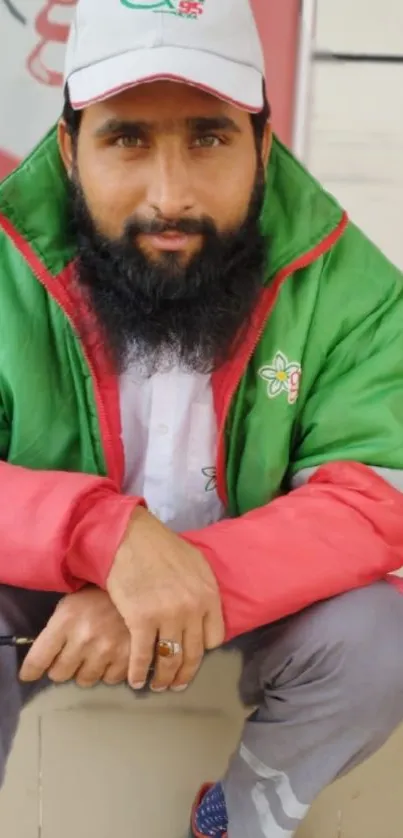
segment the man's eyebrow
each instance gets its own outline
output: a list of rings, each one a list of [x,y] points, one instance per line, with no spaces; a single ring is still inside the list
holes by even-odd
[[[101,139],[111,136],[120,134],[125,135],[136,135],[143,134],[149,131],[156,126],[152,123],[149,123],[142,121],[120,120],[112,117],[95,130],[95,137]]]
[[[119,134],[133,136],[143,135],[159,129],[162,130],[171,130],[175,125],[176,120],[171,120],[165,124],[156,122],[149,122],[138,120],[124,120],[111,118],[95,130],[95,138],[102,139]],[[225,116],[219,117],[196,117],[177,121],[178,128],[185,123],[188,130],[198,133],[206,133],[210,131],[222,131],[234,133],[242,133],[236,122],[230,118]]]
[[[234,133],[241,133],[241,130],[234,120],[228,117],[223,116],[221,117],[201,117],[188,119],[187,123],[190,130],[198,132],[219,131],[224,131]]]

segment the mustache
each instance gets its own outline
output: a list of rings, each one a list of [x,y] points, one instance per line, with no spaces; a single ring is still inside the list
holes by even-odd
[[[199,219],[193,218],[181,218],[169,220],[165,219],[142,219],[139,217],[133,217],[128,220],[125,226],[123,239],[126,241],[130,240],[140,235],[161,235],[165,233],[175,233],[187,235],[198,235],[210,238],[217,237],[218,233],[216,225],[213,219],[207,216],[205,216]]]

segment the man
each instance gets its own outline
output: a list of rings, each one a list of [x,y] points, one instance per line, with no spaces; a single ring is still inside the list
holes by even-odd
[[[183,690],[192,682],[206,651],[232,641],[245,655],[241,691],[245,702],[256,707],[223,781],[199,793],[192,817],[191,835],[280,838],[293,835],[320,789],[376,751],[403,718],[403,598],[384,578],[403,564],[403,286],[400,272],[350,223],[340,208],[272,135],[265,92],[262,52],[248,0],[205,0],[201,2],[102,0],[80,0],[67,51],[65,109],[59,124],[0,189],[1,262],[0,355],[0,482],[1,488],[0,633],[39,636],[20,669],[14,649],[3,649],[0,660],[0,752],[2,776],[23,702],[47,681],[75,680],[81,686],[127,680],[134,690]]]

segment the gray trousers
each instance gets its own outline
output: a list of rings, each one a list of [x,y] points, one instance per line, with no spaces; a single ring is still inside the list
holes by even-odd
[[[314,606],[299,614],[256,633],[245,640],[241,693],[246,703],[259,706],[245,726],[240,746],[231,762],[224,784],[230,823],[229,838],[291,838],[317,796],[326,786],[368,758],[383,744],[403,719],[403,597],[385,581]]]
[[[246,724],[240,745],[231,761],[224,783],[230,823],[229,838],[291,838],[319,792],[334,780],[367,758],[380,747],[403,719],[403,597],[386,583],[380,583],[317,605],[297,615],[251,634],[238,642],[244,657],[241,693],[245,703],[258,708]],[[2,781],[22,706],[42,684],[30,689],[19,684],[17,652],[12,649],[0,649],[0,777]],[[0,633],[38,633],[53,612],[58,597],[0,587]]]

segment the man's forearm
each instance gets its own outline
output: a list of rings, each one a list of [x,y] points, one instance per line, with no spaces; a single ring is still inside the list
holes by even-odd
[[[112,482],[104,478],[77,473],[35,471],[0,462],[0,584],[31,589],[55,591],[63,593],[73,592],[89,581],[104,588],[109,571],[133,510],[143,500],[121,495]]]
[[[185,538],[201,550],[214,571],[220,588],[225,619],[227,640],[298,611],[316,602],[368,584],[382,578],[403,565],[403,496],[365,466],[352,463],[334,463],[320,468],[306,485],[275,501],[238,519],[224,521],[203,530],[183,534]]]

